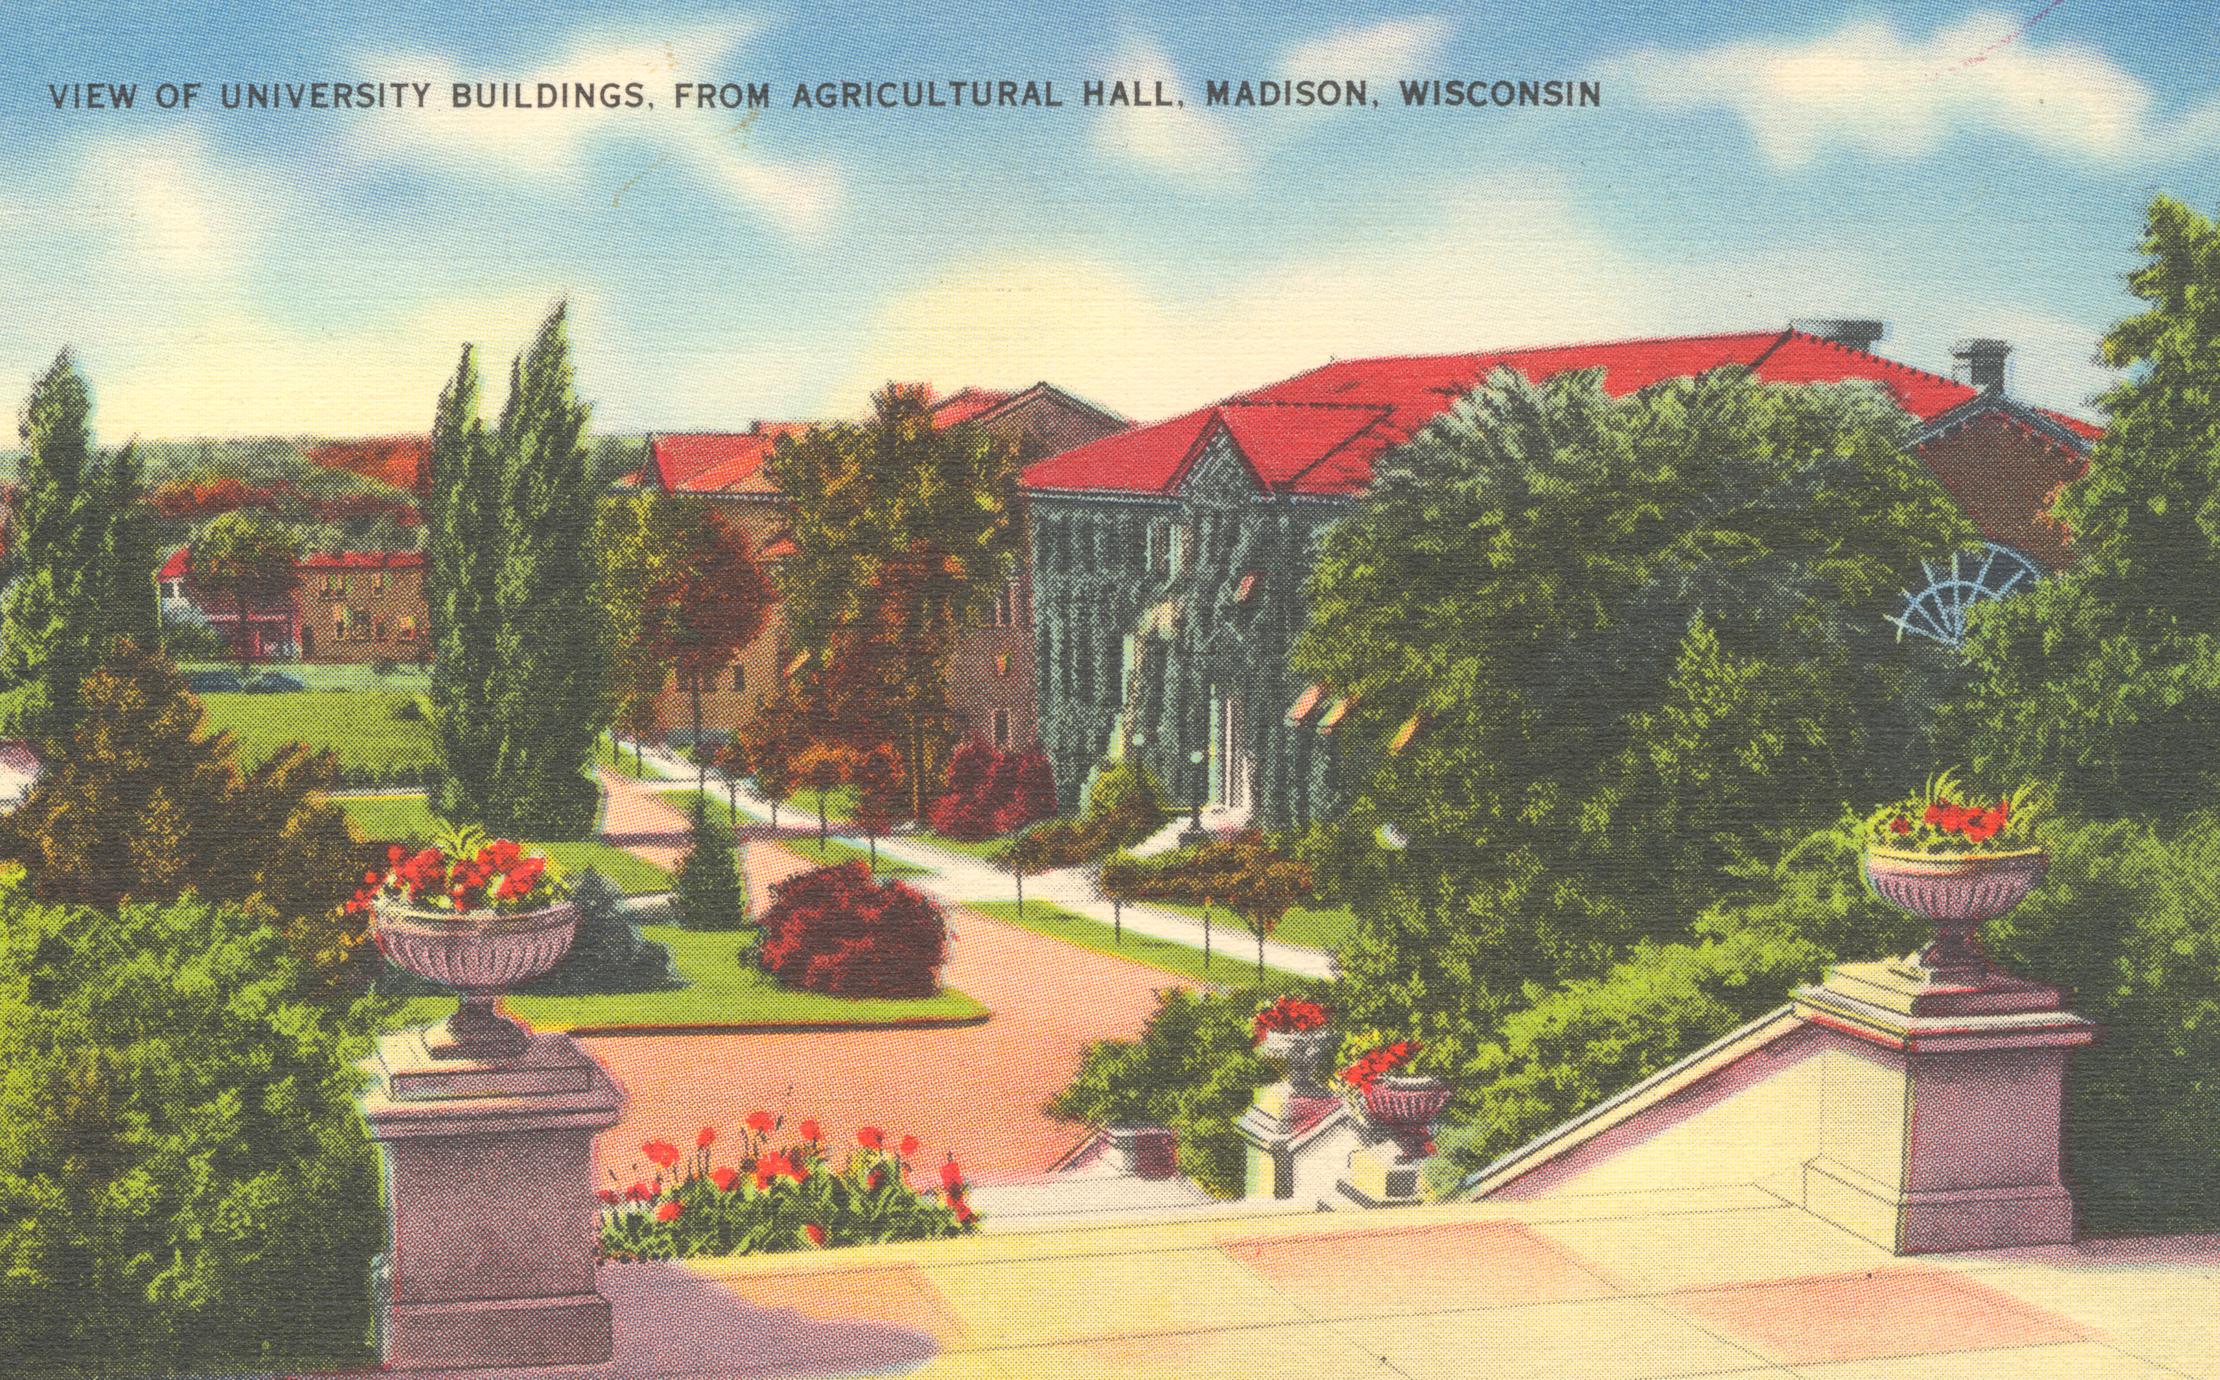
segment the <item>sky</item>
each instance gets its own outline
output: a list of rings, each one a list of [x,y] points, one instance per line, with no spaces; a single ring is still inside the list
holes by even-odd
[[[1129,417],[1152,420],[1338,358],[1776,327],[1797,316],[1868,316],[1888,323],[1882,353],[1945,371],[1957,337],[2011,340],[2014,393],[2088,415],[2108,376],[2092,356],[2104,327],[2134,309],[2124,290],[2147,202],[2163,191],[2209,212],[2220,198],[2220,14],[2210,3],[1652,4],[1124,4],[1078,13],[1031,7],[596,5],[589,20],[567,7],[415,0],[356,7],[47,5],[12,7],[0,91],[0,394],[23,386],[67,345],[92,380],[101,437],[421,432],[463,342],[484,350],[497,407],[503,366],[556,298],[572,303],[580,389],[602,430],[741,429],[753,419],[854,416],[887,378],[1014,388],[1044,378]],[[795,110],[795,84],[843,80],[1053,80],[1062,110]],[[1589,109],[1405,110],[1394,86],[1403,77],[1595,80],[1604,100]],[[226,111],[222,82],[428,81],[429,110]],[[456,112],[446,106],[453,81],[639,81],[654,110]],[[1379,109],[1205,109],[1205,80],[1366,78]],[[678,80],[769,82],[772,104],[754,115],[672,109]],[[1184,109],[1085,109],[1081,83],[1120,79],[1165,87]],[[49,88],[75,82],[141,83],[133,110],[56,109]],[[203,82],[194,110],[158,109],[153,86]]]

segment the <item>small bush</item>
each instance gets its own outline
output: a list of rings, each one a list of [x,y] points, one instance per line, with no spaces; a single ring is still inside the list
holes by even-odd
[[[1133,758],[1103,764],[1090,791],[1084,817],[1102,831],[1110,849],[1129,848],[1153,835],[1166,821],[1158,785],[1146,767]]]
[[[689,848],[678,869],[673,896],[673,910],[677,923],[692,930],[734,930],[747,924],[747,895],[731,831],[704,809],[697,809]]]
[[[589,867],[570,880],[570,899],[578,910],[577,933],[567,954],[555,969],[519,990],[532,994],[571,995],[647,991],[672,986],[671,961],[665,945],[644,940],[626,913],[624,892],[597,871]]]
[[[1053,774],[1044,752],[1037,746],[1023,753],[1001,752],[976,737],[959,745],[950,758],[946,791],[928,810],[933,830],[953,839],[980,840],[1011,832],[1057,812]]]
[[[941,1165],[935,1180],[920,1188],[910,1181],[916,1138],[906,1136],[893,1146],[876,1127],[858,1130],[858,1145],[835,1170],[812,1121],[800,1122],[798,1140],[774,1151],[770,1144],[780,1122],[764,1111],[750,1114],[734,1165],[714,1164],[714,1128],[703,1127],[689,1156],[667,1141],[648,1141],[640,1148],[653,1167],[624,1187],[603,1189],[601,1254],[606,1260],[631,1261],[764,1253],[954,1237],[974,1231],[978,1216],[966,1200],[966,1186],[953,1158]]]
[[[1100,1127],[1115,1123],[1157,1124],[1172,1128],[1177,1138],[1179,1171],[1218,1197],[1238,1197],[1243,1193],[1245,1144],[1235,1123],[1259,1089],[1275,1081],[1278,1071],[1256,1054],[1252,1020],[1265,995],[1249,991],[1199,995],[1168,988],[1137,1040],[1103,1040],[1090,1046],[1070,1083],[1047,1105],[1050,1116]]]
[[[772,904],[762,916],[763,939],[759,960],[764,968],[789,986],[845,997],[917,997],[938,991],[938,972],[946,957],[947,936],[944,916],[932,899],[898,881],[876,882],[864,862],[856,861],[803,873],[773,887]]]

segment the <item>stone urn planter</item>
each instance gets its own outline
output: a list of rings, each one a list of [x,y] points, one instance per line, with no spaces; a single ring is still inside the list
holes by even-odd
[[[1367,1124],[1395,1143],[1408,1160],[1425,1159],[1431,1152],[1431,1129],[1451,1095],[1451,1087],[1440,1077],[1421,1075],[1381,1074],[1361,1089],[1361,1098]]]
[[[1296,1098],[1321,1098],[1332,1096],[1326,1085],[1328,1064],[1338,1047],[1338,1036],[1331,1026],[1302,1031],[1278,1030],[1265,1032],[1257,1047],[1261,1055],[1281,1068]]]
[[[1931,853],[1897,851],[1877,846],[1868,848],[1864,862],[1867,876],[1879,896],[1936,926],[1938,936],[1917,955],[1919,964],[1938,973],[1982,974],[1996,967],[1979,945],[1979,926],[2006,913],[2023,900],[2047,871],[2047,855],[2041,848]]]
[[[496,1011],[496,1004],[502,993],[552,969],[570,949],[577,925],[577,908],[566,900],[536,910],[507,914],[486,910],[459,913],[418,909],[380,900],[374,911],[373,937],[386,957],[410,972],[456,990],[460,999],[456,1013],[427,1036],[427,1045],[435,1058],[498,1061],[515,1059],[525,1051],[531,1037],[524,1027]]]

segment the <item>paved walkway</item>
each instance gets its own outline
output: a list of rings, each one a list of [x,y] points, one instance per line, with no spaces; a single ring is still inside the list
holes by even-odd
[[[1080,1137],[1079,1129],[1043,1115],[1041,1105],[1067,1082],[1084,1048],[1098,1039],[1132,1036],[1154,1008],[1158,988],[1183,985],[1177,978],[950,907],[951,955],[942,980],[987,1005],[993,1016],[981,1025],[953,1029],[594,1037],[585,1040],[628,1092],[627,1118],[599,1141],[603,1164],[623,1175],[645,1139],[660,1136],[685,1145],[704,1123],[727,1133],[752,1109],[819,1119],[828,1135],[845,1144],[860,1125],[922,1138],[919,1162],[929,1168],[953,1151],[975,1183],[1008,1182],[1038,1176]],[[634,780],[604,773],[609,798],[605,836],[648,859],[672,863],[685,846],[685,813]],[[752,899],[765,905],[772,883],[812,865],[768,838],[750,837],[743,846]]]
[[[949,906],[984,900],[1009,901],[1016,899],[1012,875],[975,856],[896,835],[881,838],[877,845],[881,855],[930,870],[933,875],[906,879]],[[1113,905],[1098,893],[1084,871],[1074,867],[1027,878],[1026,895],[1110,926],[1114,922]],[[1139,904],[1124,906],[1122,923],[1129,931],[1202,949],[1205,937],[1201,920],[1179,912]],[[1317,978],[1334,977],[1333,958],[1317,950],[1267,939],[1262,957],[1269,966]],[[1232,915],[1222,915],[1210,929],[1213,951],[1252,964],[1258,951],[1253,935]],[[742,811],[760,822],[770,819],[770,805],[744,780],[732,784]],[[649,747],[646,759],[674,771],[685,766],[691,787],[691,768],[682,759]],[[861,848],[867,842],[861,835],[834,829],[831,836]],[[724,793],[728,785],[722,773],[711,771],[708,778],[714,790]],[[782,822],[795,819],[796,810],[782,808]],[[795,834],[815,834],[797,824]]]
[[[532,1372],[543,1380],[736,1380],[740,1377],[1157,1377],[1380,1377],[1384,1380],[1465,1380],[1469,1377],[1779,1377],[1783,1380],[2136,1380],[2220,1376],[2211,1301],[2220,1278],[2220,1238],[2151,1238],[1945,1257],[1896,1258],[1754,1188],[1726,1189],[1043,1233],[650,1266],[604,1266],[600,1284],[615,1305],[618,1357],[611,1365]]]

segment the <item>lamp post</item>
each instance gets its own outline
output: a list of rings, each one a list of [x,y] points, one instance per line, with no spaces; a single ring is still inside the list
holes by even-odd
[[[1196,748],[1187,753],[1190,766],[1197,769],[1197,781],[1195,793],[1192,800],[1192,809],[1189,827],[1179,837],[1179,845],[1183,847],[1195,846],[1208,841],[1208,836],[1201,825],[1200,816],[1207,787],[1201,779],[1200,770],[1206,759],[1204,749]]]

